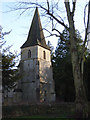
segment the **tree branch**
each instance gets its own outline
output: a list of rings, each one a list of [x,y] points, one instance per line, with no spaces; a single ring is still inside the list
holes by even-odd
[[[61,41],[65,41],[66,43],[66,41],[63,37],[62,33],[56,29],[53,29],[53,31],[55,31],[59,33],[61,35],[56,34],[52,34],[51,32],[44,28],[42,29],[45,30],[50,34],[50,35],[45,38],[49,37],[54,36],[61,38]]]
[[[63,26],[69,31],[69,28],[63,23],[65,22],[62,22],[55,17],[52,13],[46,13],[49,15],[55,20]]]
[[[49,9],[49,4],[48,0],[47,0],[48,12],[48,14],[50,10]]]
[[[70,6],[69,2],[64,2],[65,4],[67,14],[68,20],[69,22],[70,20],[71,13]]]
[[[76,0],[73,2],[72,14],[74,17],[74,14],[76,6]]]
[[[88,15],[87,26],[85,36],[85,38],[83,46],[84,48],[87,41],[88,29],[89,25],[89,21],[90,9],[90,2],[89,0],[88,7]]]
[[[59,17],[64,24],[64,20],[60,17],[62,16],[57,15],[57,17]]]
[[[48,37],[53,36],[60,37],[60,35],[54,34],[53,34],[48,30],[44,28],[42,29],[46,31],[51,35],[47,36]]]
[[[85,18],[86,16],[86,8],[88,4],[87,3],[84,9],[84,20],[85,30],[86,28]]]
[[[86,50],[86,47],[87,37],[89,33],[88,34],[89,21],[90,8],[90,2],[89,0],[88,7],[88,14],[87,27],[85,33],[85,37],[83,45],[81,54],[80,58],[80,62],[83,58],[84,54]],[[86,6],[85,5],[85,7],[86,7]]]
[[[65,25],[65,23],[57,19],[57,17],[56,17],[51,13],[50,12],[48,9],[50,8],[47,9],[41,5],[37,3],[31,2],[21,2],[19,3],[25,4],[29,4],[36,5],[46,11],[46,14],[50,15],[51,17],[63,26],[68,30],[70,29]],[[48,5],[49,8],[49,2],[47,3]],[[47,0],[47,1],[48,1],[49,0]],[[25,9],[25,8],[24,7],[24,9]]]
[[[56,31],[57,32],[61,35],[63,34],[58,30],[54,28],[53,30],[52,28],[52,31]]]

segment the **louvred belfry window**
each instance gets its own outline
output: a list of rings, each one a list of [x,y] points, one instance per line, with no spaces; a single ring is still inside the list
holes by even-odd
[[[29,49],[28,54],[28,58],[31,58],[31,51]]]
[[[43,53],[43,58],[46,59],[46,54],[44,50]]]

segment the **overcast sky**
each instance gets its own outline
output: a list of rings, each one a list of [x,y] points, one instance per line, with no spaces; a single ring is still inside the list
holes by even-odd
[[[13,51],[14,50],[20,52],[20,48],[25,41],[26,41],[27,37],[30,27],[31,23],[34,13],[34,10],[36,9],[31,10],[30,13],[28,12],[22,15],[23,16],[18,16],[20,15],[20,11],[8,12],[4,13],[4,12],[9,10],[9,7],[15,7],[15,2],[12,0],[12,2],[9,0],[2,0],[0,3],[0,24],[3,28],[3,32],[6,32],[12,30],[10,34],[6,36],[5,37],[6,42],[6,46],[10,45],[14,45],[13,46],[11,50]],[[80,32],[83,38],[84,38],[84,20],[83,22],[84,14],[84,10],[85,6],[88,1],[89,0],[76,0],[78,1],[77,3],[75,15],[75,24],[76,30],[77,28]],[[52,38],[46,38],[46,41],[50,40],[52,44],[54,47],[55,48],[57,44],[57,42],[58,38],[57,40],[55,37],[50,37]],[[45,18],[41,16],[41,19],[42,26],[44,27],[46,26],[47,28],[47,23],[46,18]],[[61,32],[63,29],[64,28],[60,26],[59,28]],[[47,36],[47,32],[44,31],[45,36]],[[41,15],[41,11],[39,8],[39,11],[40,15]],[[62,4],[61,7],[62,8],[64,4]],[[48,28],[52,27],[48,25]],[[65,13],[65,8],[64,11]]]

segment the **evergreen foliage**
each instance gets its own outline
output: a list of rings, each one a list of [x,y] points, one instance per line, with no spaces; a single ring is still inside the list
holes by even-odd
[[[8,54],[4,54],[6,53],[4,51],[6,50],[3,50],[2,57],[2,84],[4,91],[6,89],[7,91],[9,87],[10,89],[14,87],[15,87],[16,83],[16,82],[19,78],[19,76],[18,69],[14,66],[16,65],[16,61],[15,58],[16,60],[16,55],[9,51]]]
[[[54,76],[55,84],[56,94],[57,100],[62,101],[73,101],[75,98],[75,92],[73,80],[72,67],[70,55],[69,44],[70,44],[69,41],[69,32],[66,30],[64,30],[62,34],[62,37],[58,40],[58,44],[55,51],[55,55],[53,59],[53,68]]]
[[[55,83],[55,87],[57,100],[62,101],[74,101],[75,99],[75,89],[73,77],[72,67],[71,58],[69,44],[70,46],[69,39],[69,33],[66,29],[64,30],[63,30],[61,38],[58,41],[58,43],[55,51],[55,55],[53,55],[52,60],[54,76]],[[81,53],[82,43],[83,42],[79,32],[77,29],[76,33],[77,43],[77,49],[79,49],[79,51],[78,58]],[[87,69],[87,70],[84,71],[88,71],[88,72],[85,73],[85,75],[87,77],[89,76],[87,75],[89,71],[87,65],[90,63],[88,59],[89,59],[89,57],[86,61],[85,69]],[[87,90],[90,88],[88,87],[87,86],[87,81],[85,81]],[[85,79],[89,80],[89,78],[87,78]],[[86,52],[85,56],[87,54]]]

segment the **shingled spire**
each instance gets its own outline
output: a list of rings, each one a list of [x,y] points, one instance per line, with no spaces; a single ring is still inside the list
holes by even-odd
[[[32,22],[29,32],[27,40],[21,47],[22,48],[28,47],[32,46],[39,45],[47,49],[51,49],[46,45],[44,34],[43,32],[41,23],[39,14],[37,6],[36,8]]]

